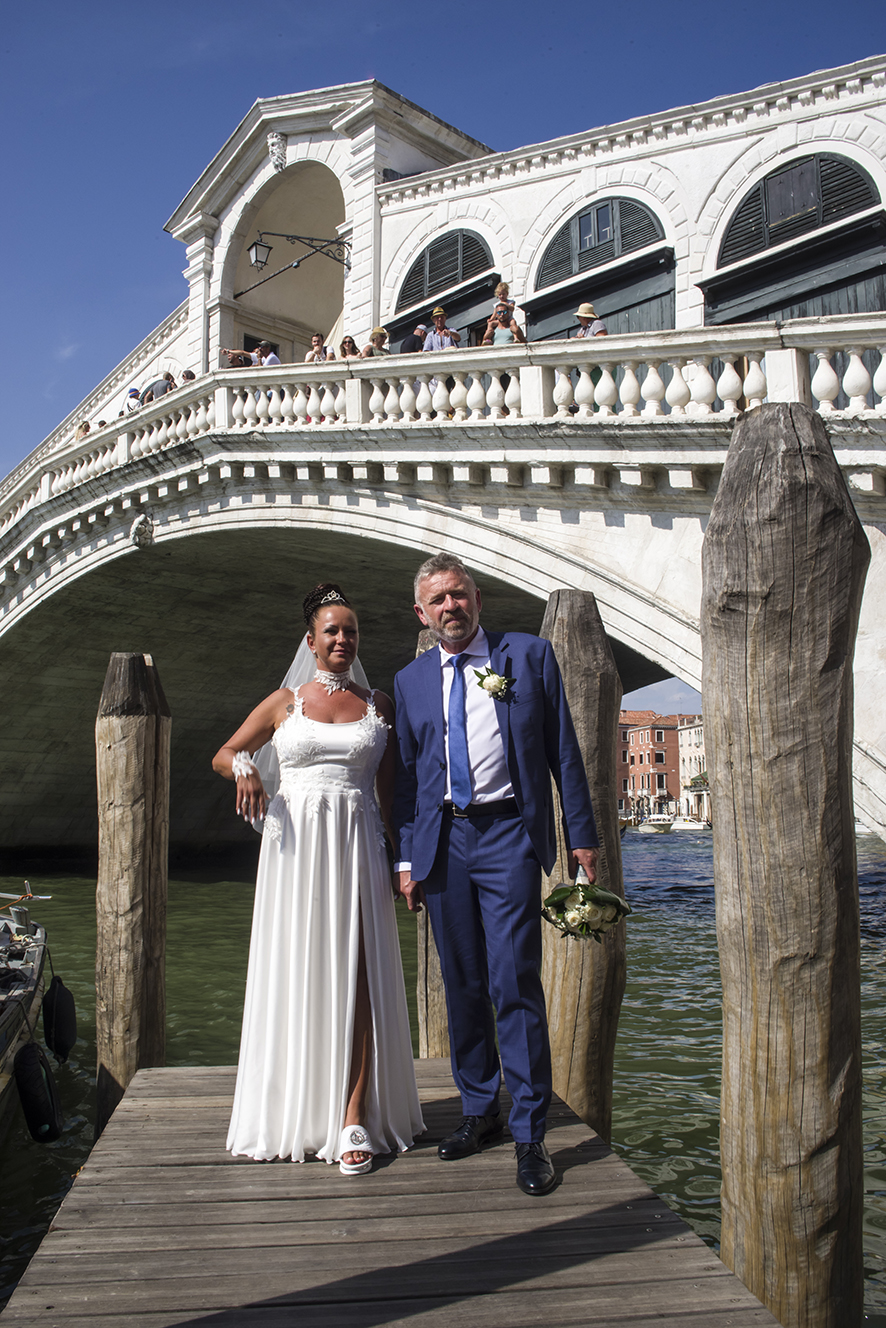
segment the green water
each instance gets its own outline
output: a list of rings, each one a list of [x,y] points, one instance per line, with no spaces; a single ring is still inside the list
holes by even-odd
[[[718,1109],[720,1044],[720,993],[713,905],[711,836],[648,837],[629,833],[624,843],[625,890],[635,910],[629,921],[628,983],[620,1023],[616,1061],[613,1143],[626,1160],[714,1249],[719,1239]],[[67,1120],[62,1138],[50,1146],[31,1142],[18,1112],[0,1149],[4,1201],[0,1210],[0,1307],[4,1304],[91,1147],[94,1104],[94,878],[30,870],[33,889],[54,894],[38,913],[49,932],[54,965],[76,997],[79,1039],[69,1061],[55,1072]],[[228,865],[224,872],[177,873],[170,882],[167,957],[167,1063],[172,1066],[232,1064],[236,1061],[252,905],[251,868]],[[864,1088],[866,1323],[886,1328],[886,923],[886,846],[876,839],[859,840],[862,949]],[[415,1044],[415,919],[398,905],[398,919]],[[21,877],[0,878],[0,890],[19,889]]]

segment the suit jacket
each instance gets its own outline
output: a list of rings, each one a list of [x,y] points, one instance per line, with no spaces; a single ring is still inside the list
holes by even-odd
[[[528,634],[487,632],[492,671],[514,679],[504,698],[494,702],[514,794],[529,838],[545,872],[550,872],[556,859],[555,811],[549,770],[560,793],[566,840],[570,847],[597,847],[598,840],[586,775],[556,658],[549,641]],[[436,648],[423,653],[396,676],[395,685],[398,767],[394,801],[394,821],[399,840],[399,858],[412,863],[412,878],[423,881],[432,869],[439,841],[446,785],[446,761],[440,659]]]

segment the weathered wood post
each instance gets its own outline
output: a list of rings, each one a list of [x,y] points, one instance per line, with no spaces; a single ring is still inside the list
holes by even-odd
[[[151,656],[115,652],[110,659],[96,722],[96,743],[99,837],[99,863],[96,898],[97,920],[96,983],[97,1054],[97,1097],[96,1138],[100,1134],[138,1068],[165,1063],[165,947],[168,857],[170,712]]]
[[[611,1134],[613,1064],[618,1021],[625,984],[625,927],[619,924],[604,936],[602,945],[592,941],[573,941],[545,924],[544,929],[542,976],[547,1000],[555,1092],[607,1142]],[[624,898],[617,806],[617,733],[622,687],[610,645],[592,593],[575,590],[558,590],[550,596],[540,634],[553,642],[585,764],[601,844],[598,877],[599,883]],[[567,852],[558,821],[559,850],[557,864],[544,889],[545,894],[567,878]]]
[[[444,987],[439,959],[426,910],[417,913],[417,1008],[420,1058],[450,1057],[450,1049]],[[431,630],[424,629],[418,635],[416,657],[438,644]]]
[[[722,1165],[722,1258],[787,1328],[857,1328],[863,1305],[859,919],[851,789],[853,710],[853,651],[869,548],[819,415],[800,405],[765,405],[742,417],[736,426],[704,541],[702,620],[704,720],[713,813],[717,925],[723,988]]]

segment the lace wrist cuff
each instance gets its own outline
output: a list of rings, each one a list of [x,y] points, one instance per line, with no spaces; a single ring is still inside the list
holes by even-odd
[[[247,752],[241,751],[236,753],[232,761],[232,772],[235,778],[245,777],[253,773],[258,773],[257,768]]]

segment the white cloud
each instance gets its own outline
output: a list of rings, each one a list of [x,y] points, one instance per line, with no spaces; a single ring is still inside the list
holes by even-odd
[[[72,358],[79,348],[79,343],[70,343],[57,349],[55,353],[55,359],[62,361],[66,361]]]

